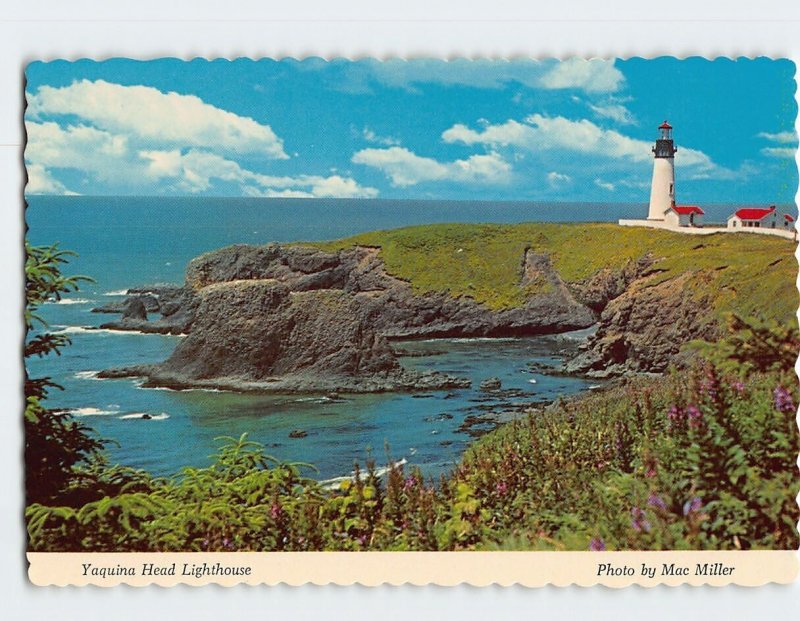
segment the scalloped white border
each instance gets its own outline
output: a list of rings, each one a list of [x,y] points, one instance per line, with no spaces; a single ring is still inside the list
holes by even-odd
[[[305,0],[283,5],[241,0],[237,4],[200,0],[178,6],[158,0],[139,0],[131,23],[131,7],[118,3],[84,0],[44,0],[4,7],[0,22],[0,68],[4,87],[0,100],[0,181],[5,219],[0,230],[2,255],[0,289],[9,295],[0,307],[0,327],[4,343],[22,342],[17,320],[22,303],[18,244],[22,229],[21,218],[13,207],[20,201],[23,173],[19,162],[21,95],[18,89],[22,68],[29,60],[60,57],[158,56],[270,56],[323,54],[329,56],[489,56],[554,55],[558,56],[769,55],[800,59],[800,9],[790,0],[702,2],[674,0],[667,5],[628,0],[610,5],[587,0],[539,5],[521,0],[495,0],[490,3],[432,3],[427,0],[410,0],[392,5],[352,0],[346,8],[321,0]],[[609,591],[543,590],[534,601],[517,588],[498,596],[497,590],[476,591],[463,586],[447,591],[381,589],[370,616],[406,619],[429,615],[433,605],[449,616],[471,618],[513,611],[527,615],[544,605],[563,614],[595,619],[602,604],[637,608],[642,614],[704,612],[734,618],[748,609],[762,616],[798,611],[800,583],[787,588],[765,587],[757,592],[726,589],[723,597],[700,591],[683,591],[683,598],[663,597],[670,592],[628,589],[613,598]],[[21,487],[12,483],[9,492],[0,496],[0,550],[4,551],[0,589],[13,595],[5,600],[4,610],[11,618],[62,615],[73,606],[80,606],[81,619],[108,619],[111,605],[116,619],[142,619],[155,605],[181,619],[192,606],[202,611],[202,619],[231,616],[231,600],[214,589],[137,592],[115,589],[104,597],[105,605],[91,604],[100,594],[70,595],[70,590],[31,589],[22,570],[24,543],[21,518]],[[264,598],[238,590],[237,602],[258,606],[261,613],[295,618],[299,610],[309,610],[329,618],[363,605],[368,595],[362,590],[308,589],[272,589]],[[5,411],[20,411],[19,389],[21,378],[17,351],[7,346],[0,374],[0,388]],[[9,481],[21,481],[20,461],[20,432],[5,416],[6,451],[0,451],[0,467]],[[262,20],[277,16],[284,21],[271,26]],[[194,21],[180,22],[189,14]],[[454,13],[459,21],[448,21]]]

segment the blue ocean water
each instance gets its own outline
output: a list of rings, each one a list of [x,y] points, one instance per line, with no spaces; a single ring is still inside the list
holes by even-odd
[[[437,476],[454,465],[473,437],[458,429],[466,417],[498,412],[516,403],[549,400],[589,388],[587,380],[531,373],[529,363],[558,364],[562,350],[575,342],[571,335],[520,339],[468,339],[401,344],[404,349],[427,350],[435,355],[402,358],[408,367],[440,370],[473,379],[473,389],[417,395],[397,394],[349,396],[339,402],[315,397],[242,395],[222,392],[141,389],[134,380],[95,380],[92,373],[110,367],[163,361],[181,337],[85,330],[109,320],[109,316],[90,313],[91,308],[119,297],[127,288],[139,285],[182,282],[186,263],[198,254],[231,244],[333,239],[365,231],[437,222],[610,221],[643,215],[646,206],[629,204],[509,203],[433,201],[130,197],[30,197],[26,215],[32,244],[54,243],[78,253],[64,272],[91,276],[95,280],[59,304],[48,304],[40,312],[53,329],[68,332],[74,341],[61,356],[29,361],[32,376],[48,375],[65,388],[52,394],[49,405],[70,410],[104,437],[117,441],[107,448],[112,460],[163,475],[175,473],[183,466],[203,466],[218,446],[217,437],[247,434],[268,447],[268,452],[280,459],[315,463],[321,479],[344,475],[370,451],[379,463],[384,461],[384,446],[388,443],[392,457],[420,466],[426,475]],[[520,392],[506,399],[489,399],[477,389],[479,381],[491,376],[501,377],[504,386]],[[731,211],[728,205],[706,210],[713,219],[722,219]],[[288,438],[292,430],[306,430],[306,438]]]

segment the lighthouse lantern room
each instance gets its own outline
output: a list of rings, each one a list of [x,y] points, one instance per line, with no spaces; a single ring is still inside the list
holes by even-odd
[[[659,135],[652,150],[655,156],[649,207],[648,220],[664,221],[667,210],[675,206],[675,192],[674,155],[677,149],[674,145],[672,134],[672,127],[666,120],[659,127]]]

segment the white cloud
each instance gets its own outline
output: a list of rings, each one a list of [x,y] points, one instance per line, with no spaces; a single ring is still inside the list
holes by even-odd
[[[196,97],[161,92],[149,87],[126,87],[101,81],[91,82],[84,80],[63,88],[41,87],[29,100],[25,157],[29,175],[28,193],[64,193],[68,191],[53,175],[59,170],[69,169],[84,173],[89,180],[110,185],[117,192],[162,192],[168,190],[195,193],[209,191],[218,182],[237,184],[242,192],[249,195],[323,197],[375,197],[377,189],[361,186],[353,179],[334,174],[326,177],[314,175],[269,176],[246,169],[226,155],[233,153],[259,154],[274,159],[286,159],[282,144],[269,127],[209,105]],[[62,125],[48,118],[66,115],[79,118],[70,125]]]
[[[502,124],[496,125],[486,125],[480,130],[473,130],[462,124],[456,124],[442,133],[442,139],[448,143],[461,143],[469,145],[478,144],[486,144],[494,146],[527,146],[534,138],[532,128],[514,120],[509,120]]]
[[[618,91],[624,81],[624,76],[614,65],[614,60],[589,60],[574,58],[559,63],[542,76],[539,83],[543,87],[549,89],[581,89],[587,92],[594,93],[602,92],[606,93]]]
[[[599,178],[595,178],[594,181],[595,185],[605,190],[614,192],[615,188],[615,184],[603,180]]]
[[[768,147],[760,149],[762,154],[768,157],[785,158],[794,159],[797,152],[797,147]]]
[[[609,103],[607,104],[600,104],[598,105],[588,104],[590,109],[600,118],[606,118],[621,124],[635,124],[635,120],[632,114],[624,105],[620,104]]]
[[[379,144],[386,146],[396,146],[400,144],[400,140],[389,136],[381,136],[376,134],[373,130],[368,127],[363,127],[362,134],[363,138],[369,142]]]
[[[28,118],[41,119],[43,115],[73,115],[85,120],[100,130],[131,137],[154,146],[177,144],[192,147],[209,147],[238,152],[257,153],[273,159],[287,159],[282,141],[269,126],[216,107],[193,95],[184,95],[173,92],[165,93],[149,86],[125,86],[100,80],[95,81],[83,80],[64,87],[41,86],[36,93],[28,96]]]
[[[138,154],[148,162],[147,171],[153,178],[174,180],[178,189],[194,193],[208,190],[216,179],[227,182],[240,183],[243,194],[252,196],[323,198],[373,198],[379,194],[375,188],[360,186],[355,180],[337,175],[326,177],[311,175],[285,176],[271,176],[244,169],[238,163],[213,153],[193,150],[183,155],[178,151],[143,151]]]
[[[127,137],[113,134],[84,125],[68,126],[64,128],[53,122],[39,123],[28,120],[25,124],[27,136],[25,159],[28,164],[42,166],[49,169],[64,168],[76,169],[88,172],[104,181],[129,183],[135,179],[138,171],[137,164],[130,150]]]
[[[470,183],[478,183],[497,184],[506,183],[510,178],[511,167],[500,155],[494,152],[484,155],[472,155],[466,159],[449,162],[440,162],[434,159],[420,156],[403,147],[391,147],[384,149],[369,148],[359,151],[353,155],[352,162],[376,168],[388,176],[394,186],[405,187],[428,181],[456,181]]]
[[[546,177],[551,187],[556,188],[561,187],[565,185],[570,183],[572,179],[569,175],[556,172],[552,171],[547,173]]]
[[[27,171],[28,181],[25,190],[26,195],[46,194],[49,195],[75,195],[76,193],[69,190],[61,183],[57,180],[53,178],[44,166],[38,164],[27,167]]]
[[[460,58],[454,60],[424,59],[404,60],[400,59],[380,60],[370,59],[348,64],[342,68],[342,79],[336,83],[335,88],[356,93],[370,92],[372,81],[383,85],[415,92],[418,85],[433,83],[448,86],[464,86],[488,89],[499,89],[515,82],[531,88],[559,89],[573,88],[591,92],[612,92],[618,90],[624,81],[622,73],[614,66],[614,60],[588,60],[574,59],[565,61],[524,59],[504,60],[477,59],[473,60]],[[307,66],[310,70],[321,69],[324,65]]]
[[[443,140],[448,143],[481,144],[493,146],[509,146],[522,148],[535,153],[550,150],[563,150],[587,154],[602,159],[618,159],[636,162],[643,162],[652,159],[652,142],[631,138],[617,131],[603,129],[587,119],[571,120],[561,116],[549,117],[537,113],[528,116],[523,124],[512,119],[498,125],[487,125],[478,130],[471,129],[461,124],[455,125],[442,133]],[[705,153],[689,148],[681,148],[675,165],[705,170],[720,170]]]
[[[787,144],[798,143],[798,135],[793,131],[785,131],[776,133],[761,132],[756,136],[774,142]]]

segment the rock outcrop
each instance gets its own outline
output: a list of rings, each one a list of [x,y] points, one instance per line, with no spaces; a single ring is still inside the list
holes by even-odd
[[[717,326],[709,317],[709,301],[702,296],[702,287],[689,287],[689,274],[658,282],[658,261],[648,254],[617,269],[604,268],[582,282],[564,282],[547,254],[526,249],[520,258],[519,283],[526,301],[517,308],[494,310],[468,297],[454,297],[445,291],[416,292],[411,284],[387,272],[378,248],[360,246],[329,253],[313,247],[270,245],[262,246],[235,245],[203,255],[189,262],[184,285],[133,289],[127,302],[94,310],[101,312],[122,312],[122,317],[101,327],[189,335],[164,364],[137,370],[150,384],[215,386],[236,389],[343,391],[407,390],[458,385],[453,378],[419,376],[403,370],[385,339],[518,336],[557,333],[599,325],[579,355],[565,367],[566,372],[605,376],[634,372],[660,372],[679,359],[680,346],[694,338],[713,338]],[[110,373],[131,373],[130,369]]]
[[[702,289],[702,274],[685,273],[677,277],[661,282],[654,282],[653,276],[636,279],[620,294],[612,299],[602,311],[597,331],[588,339],[583,352],[565,366],[565,372],[607,377],[633,372],[661,373],[671,364],[682,363],[681,347],[692,339],[714,340],[718,335],[718,326],[710,314],[711,301]]]
[[[178,334],[188,334],[194,318],[198,301],[194,292],[184,286],[166,285],[155,285],[157,286],[129,289],[127,298],[120,302],[113,302],[91,310],[95,313],[121,314],[120,319],[101,324],[99,328],[116,330],[137,331],[145,333]],[[148,314],[157,314],[161,317],[148,321]]]
[[[191,333],[179,343],[171,357],[162,364],[106,372],[100,377],[143,376],[148,386],[219,388],[240,391],[279,392],[369,392],[438,389],[468,387],[470,382],[438,373],[420,373],[403,369],[385,339],[370,326],[368,315],[353,296],[341,290],[292,291],[288,286],[273,279],[249,279],[209,284],[196,291],[197,305]]]

